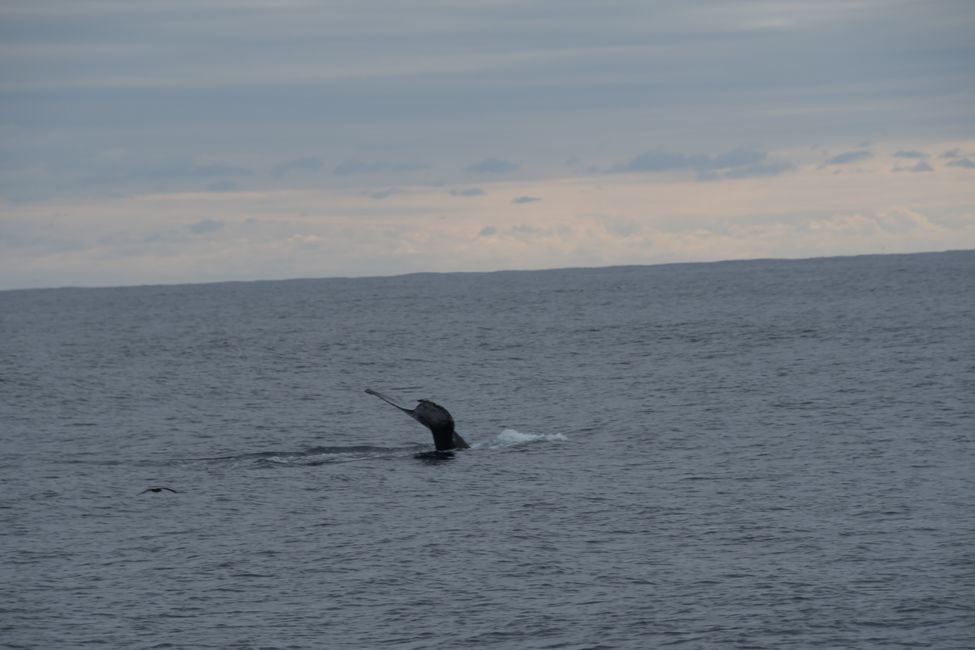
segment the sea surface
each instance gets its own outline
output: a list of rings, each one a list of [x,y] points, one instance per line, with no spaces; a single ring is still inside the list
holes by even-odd
[[[0,648],[395,648],[400,649],[975,648],[975,252],[523,272],[0,292]],[[410,405],[425,397],[447,406],[472,449],[436,456],[428,430],[363,390],[369,386]],[[141,493],[152,485],[176,490]]]

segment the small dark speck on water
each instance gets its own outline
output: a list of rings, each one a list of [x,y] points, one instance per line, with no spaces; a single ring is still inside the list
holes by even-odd
[[[167,492],[178,493],[178,491],[168,487],[163,486],[159,487],[148,487],[139,494],[152,493],[160,493]]]
[[[0,646],[14,648],[564,648],[974,648],[975,632],[975,252],[482,274],[430,274],[385,278],[0,292],[0,514]],[[429,430],[362,392],[378,386],[409,405],[428,398],[448,408],[470,448],[436,455]]]

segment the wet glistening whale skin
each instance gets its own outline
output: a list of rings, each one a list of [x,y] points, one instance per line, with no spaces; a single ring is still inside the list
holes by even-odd
[[[439,451],[470,448],[465,440],[456,432],[453,418],[445,408],[429,400],[418,400],[418,405],[413,409],[408,409],[396,403],[388,397],[368,387],[365,392],[379,398],[404,412],[428,428],[432,432],[436,448]]]

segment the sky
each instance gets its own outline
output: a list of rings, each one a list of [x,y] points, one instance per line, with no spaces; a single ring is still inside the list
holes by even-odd
[[[662,1],[658,0],[357,0],[5,0],[0,5],[0,289],[69,286],[101,286],[566,267],[975,249],[975,4],[969,0]]]

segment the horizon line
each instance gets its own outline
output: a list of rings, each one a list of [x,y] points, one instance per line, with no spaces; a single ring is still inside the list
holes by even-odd
[[[200,286],[230,284],[247,284],[281,282],[304,282],[315,281],[395,279],[415,276],[466,275],[481,275],[511,273],[539,273],[584,270],[600,270],[634,268],[646,268],[670,266],[689,266],[767,262],[783,263],[804,262],[819,260],[863,258],[868,257],[882,257],[959,254],[975,253],[975,249],[946,249],[941,250],[886,253],[862,253],[842,255],[825,255],[805,257],[778,257],[736,258],[709,260],[660,262],[641,264],[615,264],[592,266],[572,266],[531,269],[517,268],[480,271],[413,271],[402,273],[367,275],[302,276],[283,278],[230,279],[193,282],[166,282],[111,285],[66,285],[0,288],[0,293],[30,291],[91,290],[177,287],[182,286]]]

